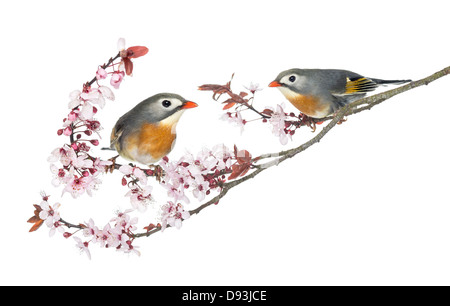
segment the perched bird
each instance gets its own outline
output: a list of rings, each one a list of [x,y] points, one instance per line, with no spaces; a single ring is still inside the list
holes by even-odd
[[[341,107],[363,97],[369,92],[374,90],[380,85],[386,85],[390,84],[397,85],[411,82],[411,80],[384,80],[366,77],[350,71],[331,69],[290,69],[280,73],[275,80],[270,83],[268,87],[277,87],[288,100],[299,110],[304,114],[310,117],[317,118],[323,118],[334,113]]]
[[[131,161],[135,161],[145,165],[149,165],[156,162],[166,155],[173,149],[176,138],[176,125],[182,115],[186,109],[197,107],[198,105],[192,101],[188,101],[176,94],[168,93],[160,93],[146,99],[135,106],[135,107],[119,118],[112,131],[110,141],[110,148],[116,150],[120,156]]]

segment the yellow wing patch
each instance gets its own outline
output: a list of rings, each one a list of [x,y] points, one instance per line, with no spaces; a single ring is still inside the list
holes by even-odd
[[[345,89],[346,89],[344,94],[364,93],[372,91],[376,89],[378,85],[374,82],[371,80],[367,78],[362,77],[360,78],[347,78],[347,81]]]

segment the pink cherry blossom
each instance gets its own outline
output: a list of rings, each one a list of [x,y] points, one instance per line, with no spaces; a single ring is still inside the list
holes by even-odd
[[[92,196],[92,190],[96,189],[97,187],[96,185],[101,182],[95,177],[93,176],[82,177],[78,177],[78,175],[73,175],[69,180],[66,185],[66,186],[63,191],[63,195],[66,191],[67,192],[71,194],[73,198],[78,198],[78,197],[86,192],[88,195]]]
[[[81,252],[87,253],[86,254],[89,259],[91,259],[91,255],[88,247],[89,243],[87,242],[83,242],[79,237],[73,236],[74,240],[78,243],[77,244],[76,246],[80,249],[80,253]]]
[[[94,115],[94,108],[92,104],[88,103],[84,103],[81,107],[79,114],[80,119],[85,120],[92,120]]]
[[[119,89],[121,83],[125,75],[126,74],[122,71],[117,71],[112,74],[110,81],[111,87],[112,85],[115,89]]]
[[[132,175],[137,179],[138,179],[141,184],[146,185],[147,183],[147,175],[141,169],[137,167],[133,167],[129,165],[122,165],[121,167],[120,165],[119,171],[126,175]]]
[[[240,132],[242,133],[244,129],[245,123],[246,125],[246,120],[243,119],[240,111],[236,111],[235,113],[227,112],[220,117],[220,119],[228,122],[240,128]]]
[[[286,134],[285,130],[286,124],[285,126],[285,121],[288,120],[282,105],[277,105],[277,109],[272,113],[271,118],[268,119],[268,121],[272,126],[272,132],[275,136],[279,137],[279,140],[282,145],[286,145],[288,142],[289,138],[291,138],[291,135]],[[268,107],[268,109],[274,110],[272,108]]]
[[[64,233],[65,231],[65,230],[62,223],[58,221],[55,221],[49,232],[49,236],[52,237],[56,232],[57,230],[60,233]]]
[[[78,113],[74,111],[71,111],[68,116],[68,121],[73,122],[78,118]]]
[[[83,229],[83,234],[85,237],[89,237],[94,236],[97,234],[98,230],[99,230],[97,226],[95,226],[94,221],[92,218],[90,218],[86,225],[86,228]]]
[[[192,185],[190,185],[194,188],[192,192],[193,192],[194,197],[198,199],[199,201],[203,201],[205,199],[206,193],[209,189],[209,184],[208,182],[204,180],[203,176],[199,175],[195,177],[196,178],[192,181]]]
[[[134,187],[129,190],[126,194],[125,197],[130,197],[130,201],[133,208],[136,209],[141,212],[145,212],[147,209],[152,200],[151,195],[152,187],[148,185],[143,188]]]
[[[147,177],[145,173],[140,169],[136,167],[133,170],[133,174],[139,181],[141,183],[145,185],[147,184]]]
[[[164,205],[161,209],[161,217],[162,225],[161,230],[164,231],[169,224],[172,227],[177,227],[175,228],[180,229],[182,224],[182,220],[187,220],[190,216],[189,212],[184,210],[184,209],[183,205],[179,204],[176,205],[172,202],[168,202],[168,203]]]
[[[116,100],[115,99],[115,96],[111,89],[109,87],[105,86],[100,86],[98,89],[103,96],[108,99],[112,101]]]
[[[72,129],[68,126],[64,129],[63,133],[65,136],[69,136],[72,135]]]
[[[137,229],[136,224],[138,223],[138,219],[137,217],[131,218],[129,214],[129,213],[133,211],[133,210],[128,209],[130,210],[126,210],[123,212],[117,212],[117,216],[110,220],[110,222],[115,222],[115,226],[118,227],[126,232],[133,231]]]
[[[99,80],[106,79],[107,75],[107,74],[106,70],[101,67],[99,67],[96,73],[96,77],[98,81]]]
[[[55,203],[52,208],[48,203],[47,201],[43,201],[39,204],[42,209],[42,210],[39,214],[39,218],[43,220],[45,220],[45,224],[49,227],[53,227],[54,223],[60,220],[60,215],[57,211],[61,204],[59,203]]]
[[[85,103],[89,103],[99,105],[100,108],[103,108],[105,104],[105,100],[103,95],[101,91],[99,89],[95,88],[90,88],[89,90],[82,93],[80,97]]]
[[[93,166],[93,161],[89,159],[88,160],[88,156],[83,154],[84,155],[74,156],[73,156],[71,161],[72,165],[76,168],[92,168]]]
[[[252,81],[249,85],[250,86],[244,86],[245,88],[253,94],[254,94],[258,91],[262,91],[264,89],[260,87],[258,83],[255,83],[255,85]]]
[[[73,90],[69,95],[70,101],[68,106],[70,110],[78,106],[82,103],[81,97],[81,91],[77,90]]]
[[[110,224],[109,223],[105,225],[102,230],[98,230],[93,241],[95,240],[95,243],[99,243],[100,245],[100,247],[105,247],[105,246],[108,242],[108,240],[114,240],[109,238],[113,233],[113,231]]]
[[[137,255],[140,256],[140,252],[135,248],[138,248],[138,246],[134,246],[132,243],[132,242],[127,235],[121,235],[120,248],[118,248],[119,251],[123,251],[125,253],[132,253]]]
[[[108,166],[112,165],[114,163],[110,160],[101,160],[100,158],[96,158],[93,164],[94,169],[100,173],[105,173]]]

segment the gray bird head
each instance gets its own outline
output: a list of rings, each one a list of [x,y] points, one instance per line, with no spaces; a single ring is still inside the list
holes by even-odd
[[[304,70],[295,68],[293,69],[285,70],[278,75],[269,85],[269,87],[277,87],[281,90],[286,89],[299,93],[301,93],[311,88],[310,80],[307,75],[307,70]]]
[[[138,115],[144,117],[147,121],[152,122],[158,122],[167,118],[177,113],[179,113],[177,117],[179,118],[185,109],[197,107],[198,105],[191,101],[185,99],[179,95],[171,93],[159,93],[141,102],[132,109],[133,115]]]

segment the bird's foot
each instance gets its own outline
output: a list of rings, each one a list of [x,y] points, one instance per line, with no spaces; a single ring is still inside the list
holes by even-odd
[[[343,118],[339,120],[340,121],[336,123],[339,125],[340,125],[348,120],[346,119],[348,118],[344,117]],[[336,111],[333,115],[333,118],[335,118],[337,114],[337,113]]]
[[[319,125],[323,123],[323,121],[317,121],[317,119],[308,116],[300,112],[299,117],[301,121],[301,125],[308,126],[310,129],[311,127],[312,132],[315,132],[316,130],[316,125]]]

